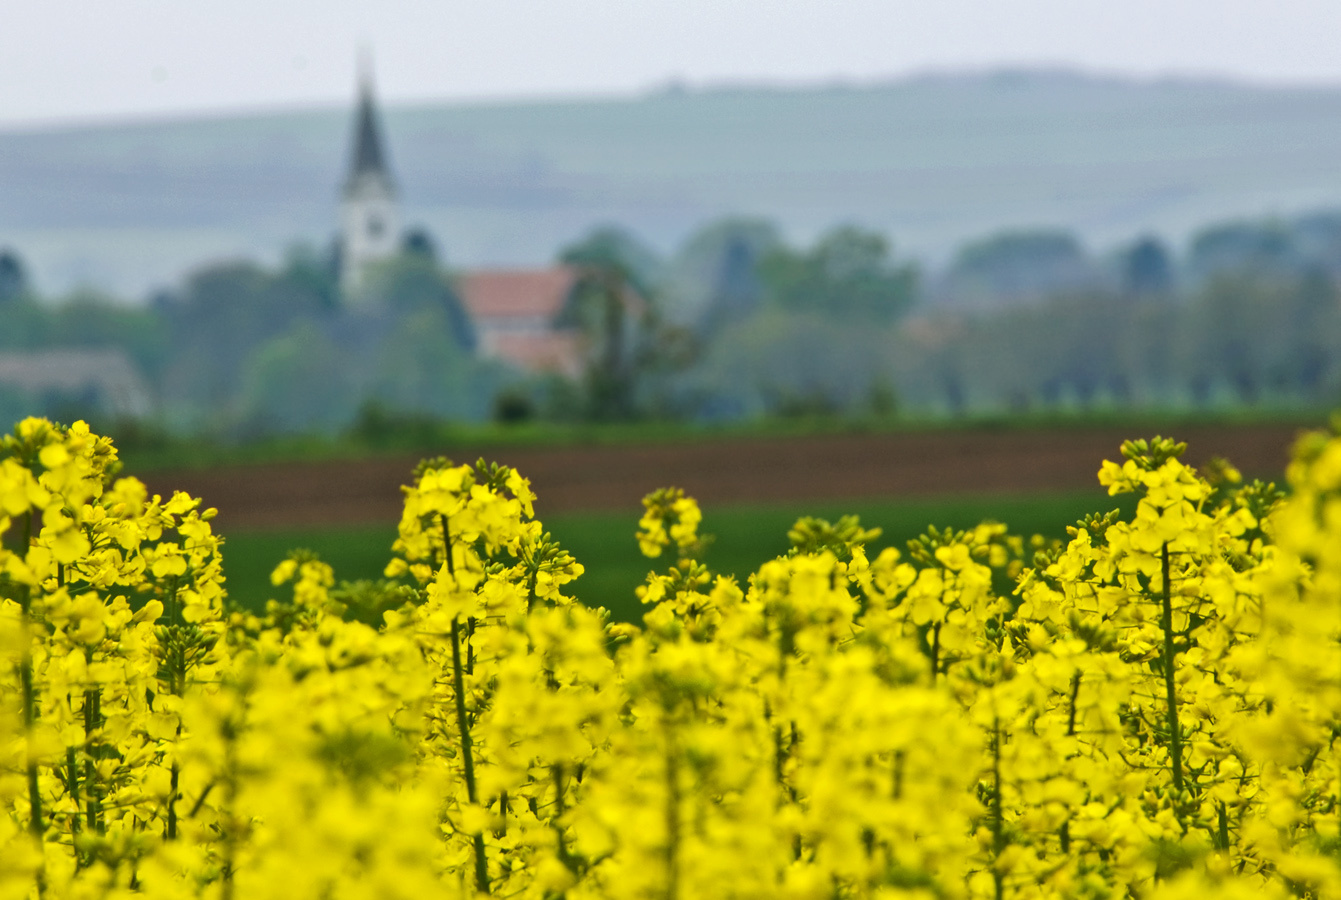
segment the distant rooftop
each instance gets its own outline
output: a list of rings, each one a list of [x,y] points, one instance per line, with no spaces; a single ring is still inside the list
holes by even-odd
[[[579,272],[572,267],[556,266],[547,268],[477,270],[463,273],[456,282],[462,302],[475,326],[482,356],[501,360],[527,372],[550,372],[576,378],[581,373],[583,342],[577,329],[560,326],[558,321],[579,279]]]
[[[0,386],[39,396],[55,395],[85,402],[91,407],[90,412],[103,412],[119,417],[143,417],[151,411],[151,393],[139,371],[124,352],[118,349],[65,348],[33,352],[0,352]]]
[[[561,312],[578,279],[578,271],[564,265],[547,268],[474,270],[461,276],[457,284],[462,301],[472,319],[478,323],[484,320],[518,318],[544,318],[550,321]]]
[[[578,377],[582,370],[582,338],[577,332],[569,330],[542,334],[496,334],[490,342],[489,355],[506,362],[524,371],[553,373],[572,378]]]

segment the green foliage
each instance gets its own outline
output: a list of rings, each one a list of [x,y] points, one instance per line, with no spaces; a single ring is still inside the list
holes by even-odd
[[[949,273],[953,293],[958,302],[969,305],[978,305],[995,300],[1036,299],[1065,291],[1072,291],[1094,283],[1095,274],[1078,240],[1070,232],[1043,230],[1003,232],[965,245],[958,251]]]
[[[479,417],[478,408],[488,387],[478,376],[483,372],[470,353],[459,342],[458,332],[442,309],[427,307],[397,317],[376,350],[367,395],[387,408],[446,419]]]
[[[1144,298],[1165,296],[1172,290],[1174,282],[1174,262],[1168,249],[1158,237],[1147,236],[1138,240],[1121,252],[1120,259],[1122,287],[1127,296]]]
[[[702,382],[708,412],[719,418],[755,417],[763,415],[807,419],[869,413],[874,404],[889,410],[889,398],[872,397],[873,390],[891,383],[893,370],[888,349],[893,333],[884,329],[843,322],[814,311],[792,312],[773,309],[725,328],[711,341],[695,374]]]
[[[163,381],[166,419],[173,428],[231,437],[252,437],[276,432],[335,431],[350,425],[360,410],[375,410],[359,419],[355,429],[372,443],[382,440],[377,428],[406,417],[439,420],[483,417],[501,376],[493,367],[480,365],[473,357],[475,335],[448,275],[426,254],[405,254],[372,269],[362,294],[341,307],[333,260],[304,247],[295,247],[279,270],[270,271],[248,264],[221,265],[197,272],[180,293],[162,298],[155,307],[167,333],[165,361],[155,369]]]
[[[1094,492],[1019,494],[822,503],[724,506],[710,508],[704,524],[715,537],[702,556],[714,571],[746,578],[759,559],[787,553],[790,544],[787,534],[801,516],[810,512],[836,525],[849,514],[883,532],[866,546],[871,559],[885,546],[901,547],[924,532],[930,522],[941,522],[954,529],[969,529],[985,518],[1006,522],[1016,534],[1042,533],[1049,541],[1068,537],[1057,523],[1078,520],[1094,506]],[[375,585],[382,577],[386,553],[396,535],[391,524],[263,531],[225,530],[227,549],[225,572],[230,597],[245,609],[263,610],[268,599],[277,595],[269,580],[274,565],[295,547],[309,547],[353,584],[364,581]],[[619,621],[638,622],[645,611],[634,594],[647,575],[647,561],[639,556],[629,531],[628,511],[546,515],[545,524],[559,545],[588,568],[577,583],[581,597],[590,605],[606,607]],[[1130,515],[1136,501],[1129,496],[1115,498],[1123,515]]]
[[[666,380],[693,363],[697,355],[697,345],[691,331],[666,319],[660,307],[663,288],[661,261],[627,233],[614,229],[602,229],[563,251],[560,260],[578,271],[578,280],[556,324],[580,330],[586,351],[585,367],[580,379],[581,395],[577,403],[580,416],[598,421],[625,420],[650,415],[666,416],[672,406],[666,402]],[[560,419],[565,398],[550,385],[548,391],[557,403]]]
[[[1279,221],[1254,222],[1243,221],[1215,225],[1201,231],[1192,238],[1189,254],[1189,266],[1194,273],[1203,277],[1219,274],[1231,276],[1238,272],[1284,271],[1295,262],[1299,254],[1296,237],[1286,223]]]
[[[27,392],[0,383],[0,417],[4,421],[18,421],[39,411],[41,407],[41,403]]]
[[[1341,395],[1341,299],[1333,278],[1316,269],[1293,278],[1261,275],[1216,276],[1192,287],[1178,302],[1143,302],[1156,297],[1122,297],[1104,290],[1059,297],[1043,303],[970,316],[928,315],[899,335],[891,352],[901,399],[911,408],[952,410],[961,413],[996,410],[1017,415],[1045,409],[1072,414],[1119,409],[1225,411],[1231,409],[1315,409],[1332,405]]]
[[[664,309],[679,320],[696,323],[699,333],[710,336],[726,325],[753,315],[764,302],[766,289],[759,272],[760,260],[784,245],[777,226],[765,219],[729,218],[710,223],[700,228],[684,241],[669,268]]]
[[[333,253],[321,253],[309,245],[297,244],[288,249],[279,277],[294,288],[318,299],[321,307],[327,310],[334,310],[339,304],[338,267]]]
[[[461,349],[470,350],[477,344],[474,329],[447,272],[439,268],[433,258],[423,253],[406,253],[369,268],[362,294],[350,300],[352,308],[370,309],[387,314],[401,326],[412,317],[433,317],[432,332],[448,335]]]
[[[817,312],[846,321],[893,322],[912,305],[917,279],[915,267],[893,262],[889,241],[878,233],[847,226],[826,233],[810,250],[800,252],[779,248],[767,253],[759,263],[760,275],[773,302],[784,310]]]
[[[330,591],[331,599],[341,605],[343,618],[350,621],[358,621],[376,628],[385,621],[384,615],[387,611],[400,609],[413,602],[413,593],[405,585],[385,579],[361,579],[353,581],[342,581]]]
[[[630,231],[614,226],[606,226],[593,231],[578,241],[563,248],[559,254],[560,261],[580,269],[598,272],[612,272],[642,297],[648,297],[657,292],[663,273],[663,263],[657,254]]]
[[[1124,441],[1119,449],[1123,457],[1134,462],[1140,468],[1146,471],[1155,471],[1171,459],[1179,459],[1187,449],[1187,443],[1174,441],[1173,439],[1157,436],[1152,439],[1138,439]]]
[[[879,538],[882,532],[879,528],[867,529],[861,528],[859,516],[845,515],[833,523],[821,518],[807,516],[799,519],[787,533],[794,554],[814,554],[829,551],[841,560],[850,559],[855,547],[867,545]]]
[[[26,295],[29,290],[28,278],[26,268],[17,253],[7,249],[0,249],[0,304],[7,304],[18,300]]]
[[[243,421],[258,431],[292,430],[299,431],[329,428],[342,422],[347,415],[346,405],[349,393],[348,370],[341,350],[317,324],[301,321],[289,332],[263,343],[245,363],[246,373],[241,395]]]
[[[163,395],[170,421],[217,431],[228,422],[220,422],[220,411],[226,414],[236,407],[238,396],[248,378],[248,360],[265,360],[273,366],[277,355],[292,355],[298,351],[290,345],[262,355],[260,346],[293,330],[300,320],[312,322],[325,318],[328,308],[319,289],[304,280],[293,281],[248,263],[228,263],[202,269],[189,278],[182,292],[163,299],[158,306],[169,332],[171,351],[162,373]]]
[[[57,340],[50,313],[36,298],[25,295],[15,297],[0,305],[0,349],[8,350],[27,349],[54,344]]]

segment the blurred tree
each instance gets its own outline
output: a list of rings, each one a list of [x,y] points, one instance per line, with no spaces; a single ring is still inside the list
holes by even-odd
[[[31,416],[43,414],[43,406],[39,398],[33,396],[26,392],[6,384],[0,384],[0,415],[6,423],[14,423]]]
[[[747,318],[759,309],[764,297],[765,288],[758,271],[761,254],[742,236],[731,236],[723,247],[716,274],[711,286],[706,309],[700,321],[700,331],[712,334],[725,324]]]
[[[427,305],[404,313],[395,318],[375,354],[368,395],[388,410],[456,419],[481,417],[489,402],[474,396],[481,386],[476,377],[479,366],[468,348],[461,344],[454,324],[444,308]]]
[[[1280,324],[1286,335],[1283,339],[1284,345],[1277,347],[1268,380],[1277,391],[1317,403],[1335,402],[1335,396],[1328,396],[1328,389],[1341,363],[1341,313],[1336,282],[1323,268],[1315,266],[1305,272],[1289,296],[1289,310]]]
[[[31,294],[26,293],[0,304],[0,349],[31,349],[51,344],[53,340],[53,318],[51,309]]]
[[[317,323],[302,320],[288,332],[263,342],[250,354],[243,368],[245,373],[240,394],[240,416],[246,433],[302,432],[330,430],[343,424],[351,418],[355,406],[349,368],[343,351]]]
[[[1170,253],[1164,243],[1156,237],[1147,236],[1139,239],[1120,254],[1119,261],[1123,291],[1127,296],[1139,298],[1166,297],[1173,287],[1173,266]]]
[[[617,270],[621,278],[642,297],[651,297],[659,291],[665,268],[664,263],[658,254],[631,232],[615,226],[604,226],[593,231],[580,240],[562,249],[559,255],[560,262],[580,268]]]
[[[319,307],[324,310],[333,310],[338,307],[340,298],[339,287],[339,264],[336,258],[334,244],[323,252],[305,244],[296,244],[289,249],[277,277],[279,289],[315,298]]]
[[[50,323],[47,340],[53,346],[95,348],[119,347],[123,349],[143,374],[154,380],[158,377],[171,352],[168,330],[162,318],[152,308],[128,306],[103,295],[90,292],[78,292],[49,307],[47,313]]]
[[[1199,278],[1212,278],[1218,275],[1251,271],[1262,273],[1286,273],[1298,265],[1298,255],[1290,229],[1283,223],[1276,221],[1260,222],[1238,222],[1219,225],[1205,229],[1195,235],[1191,243],[1188,260],[1192,273]]]
[[[1006,232],[967,244],[957,254],[949,272],[948,283],[954,300],[963,305],[986,307],[1007,303],[1042,299],[1052,295],[1093,287],[1098,282],[1097,273],[1080,243],[1073,234],[1063,231],[1041,230]]]
[[[438,259],[438,250],[435,242],[426,228],[416,227],[407,232],[402,242],[402,251],[406,256],[418,257],[436,263]]]
[[[1060,296],[1044,303],[974,316],[937,314],[911,322],[895,339],[891,355],[897,367],[896,383],[902,402],[927,408],[947,405],[973,411],[1020,412],[1039,409],[1067,411],[1137,407],[1333,405],[1341,389],[1341,300],[1333,277],[1319,267],[1301,275],[1224,272],[1178,303],[1123,304],[1117,295]]]
[[[662,307],[666,316],[685,323],[694,322],[700,334],[709,335],[727,324],[749,316],[759,309],[765,297],[766,290],[758,270],[760,259],[783,244],[778,231],[772,223],[759,219],[729,218],[714,222],[700,229],[683,243],[668,271]]]
[[[208,266],[189,277],[183,289],[164,304],[173,352],[167,366],[164,388],[170,404],[197,412],[227,409],[238,388],[242,363],[259,344],[284,329],[288,321],[276,321],[275,312],[261,303],[268,276],[259,268],[247,262]]]
[[[1213,399],[1208,393],[1215,384],[1227,387],[1239,404],[1252,405],[1260,401],[1267,384],[1267,370],[1276,351],[1274,337],[1280,331],[1287,293],[1276,279],[1258,275],[1222,272],[1207,282],[1191,304],[1183,321],[1183,359],[1187,368],[1187,378],[1199,403],[1208,403]]]
[[[232,408],[240,390],[244,362],[260,345],[292,329],[299,320],[324,321],[333,313],[318,285],[305,280],[275,276],[251,262],[222,263],[199,270],[189,277],[183,289],[159,305],[167,325],[171,351],[163,369],[164,398],[190,421],[210,420],[217,425],[220,411]]]
[[[813,310],[794,312],[771,307],[748,320],[727,325],[707,349],[701,364],[695,371],[701,397],[699,414],[709,418],[736,418],[763,415],[799,417],[870,413],[876,404],[886,413],[893,402],[888,330],[860,322],[847,321]]]
[[[364,280],[363,296],[358,301],[358,307],[384,314],[395,320],[429,311],[439,312],[450,328],[450,334],[460,348],[472,351],[476,345],[474,327],[450,278],[432,259],[421,254],[404,254],[370,267]]]
[[[601,229],[562,251],[560,261],[579,270],[579,279],[559,320],[559,324],[579,328],[585,336],[588,352],[584,383],[588,416],[599,419],[629,418],[638,412],[638,398],[648,381],[670,369],[681,369],[695,355],[692,337],[687,330],[667,322],[657,307],[662,268],[659,258],[628,233],[613,229]]]
[[[759,273],[772,301],[782,309],[819,312],[842,321],[864,320],[870,322],[889,323],[901,316],[914,303],[917,280],[916,268],[909,264],[897,264],[892,260],[889,242],[883,235],[846,225],[826,234],[807,252],[795,252],[782,246],[766,254],[759,263]]]
[[[15,251],[7,250],[0,250],[0,304],[16,301],[27,294],[29,288],[26,270],[21,259]]]
[[[1291,240],[1297,254],[1307,268],[1325,271],[1332,275],[1341,274],[1341,212],[1331,211],[1308,214],[1290,222]]]
[[[597,419],[627,418],[633,414],[633,401],[636,375],[634,345],[639,339],[637,315],[645,311],[647,301],[635,291],[625,268],[617,263],[602,264],[595,261],[581,263],[579,280],[558,320],[561,326],[576,326],[585,336],[587,360],[584,376],[591,415]]]

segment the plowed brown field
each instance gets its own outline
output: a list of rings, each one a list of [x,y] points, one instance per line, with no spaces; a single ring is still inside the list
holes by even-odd
[[[638,508],[641,497],[658,486],[676,485],[708,505],[1096,488],[1095,474],[1102,459],[1118,458],[1118,448],[1131,429],[1079,428],[1044,431],[946,431],[897,434],[724,439],[693,443],[535,448],[443,447],[441,452],[461,462],[481,456],[517,467],[530,479],[538,495],[537,514]],[[229,531],[395,522],[400,513],[400,485],[406,483],[418,457],[404,456],[333,462],[272,464],[154,472],[145,479],[154,492],[186,491],[219,509],[219,526]],[[1248,475],[1279,478],[1297,430],[1294,426],[1201,426],[1176,429],[1176,437],[1189,443],[1188,461],[1199,464],[1216,455],[1228,457]]]

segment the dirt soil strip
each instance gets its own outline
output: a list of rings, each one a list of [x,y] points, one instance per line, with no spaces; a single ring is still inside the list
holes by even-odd
[[[678,444],[538,448],[443,447],[441,451],[459,462],[483,457],[518,467],[538,493],[537,514],[614,510],[638,512],[643,495],[660,486],[680,486],[707,506],[743,503],[795,502],[956,494],[1094,488],[1099,497],[1096,473],[1102,459],[1119,459],[1118,448],[1130,430],[1099,428],[1044,431],[960,431],[875,435],[835,435],[777,439],[730,439]],[[219,509],[218,526],[226,531],[391,523],[400,517],[401,492],[418,458],[408,456],[349,461],[257,465],[155,472],[145,479],[152,491],[167,495],[181,489]],[[1277,426],[1204,426],[1179,429],[1175,435],[1189,444],[1187,461],[1200,465],[1216,454],[1232,460],[1246,475],[1279,479],[1298,428]]]

